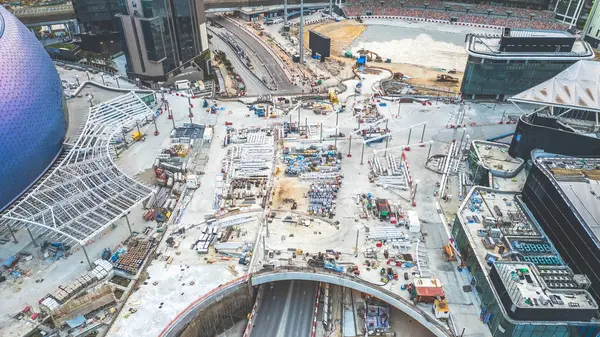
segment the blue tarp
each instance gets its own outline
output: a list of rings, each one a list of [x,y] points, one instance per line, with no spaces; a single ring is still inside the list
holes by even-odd
[[[7,259],[3,261],[3,266],[6,268],[10,268],[15,261],[16,261],[17,257],[16,256],[12,256]]]
[[[71,328],[75,328],[81,326],[86,320],[84,316],[82,315],[80,315],[70,320],[67,320],[66,322],[69,326]]]
[[[365,65],[367,60],[366,57],[367,56],[361,56],[357,59],[356,63],[359,65]]]

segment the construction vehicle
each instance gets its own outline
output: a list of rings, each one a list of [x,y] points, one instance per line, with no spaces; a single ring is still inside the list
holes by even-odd
[[[336,91],[333,89],[329,89],[329,99],[332,104],[338,104],[339,102],[339,100]]]
[[[446,262],[454,261],[458,260],[456,258],[456,254],[455,256],[453,246],[451,243],[447,243],[449,244],[444,245],[442,251],[442,253]]]
[[[137,131],[132,134],[132,140],[136,142],[142,140],[140,141],[144,141],[146,137],[144,133]]]
[[[436,299],[433,304],[432,307],[432,311],[434,315],[437,319],[444,320],[444,321],[449,319],[449,316],[450,312],[448,304],[446,300],[440,300]]]
[[[352,266],[347,269],[347,273],[351,273],[355,275],[360,275],[360,270],[359,270],[357,265],[354,265]]]
[[[335,272],[344,273],[344,267],[338,265],[334,263],[327,261],[325,261],[324,264],[324,268],[327,269],[335,271]]]
[[[465,268],[465,262],[462,257],[461,255],[454,245],[453,239],[450,239],[450,242],[444,246],[442,253],[446,261],[446,262],[455,261],[459,261],[460,263],[459,268]]]
[[[459,79],[445,74],[441,74],[437,76],[436,80],[439,82],[445,82],[458,83],[459,81]]]
[[[376,200],[376,204],[377,216],[381,219],[388,219],[390,215],[390,207],[389,202],[385,199],[378,199]]]
[[[369,62],[373,61],[378,62],[383,62],[383,60],[377,53],[367,50],[360,50],[357,52],[361,55],[365,55],[367,57],[367,61]]]

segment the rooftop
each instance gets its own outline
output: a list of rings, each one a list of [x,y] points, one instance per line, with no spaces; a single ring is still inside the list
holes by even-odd
[[[509,155],[508,152],[509,145],[500,143],[477,140],[472,141],[475,151],[484,167],[492,171],[505,173],[511,175],[516,174],[516,172],[521,170],[522,166],[524,165],[524,161],[520,158],[514,158]]]
[[[600,112],[600,63],[593,61],[583,60],[574,64],[554,77],[508,99],[514,102],[527,103],[555,107],[579,109]]]
[[[499,262],[494,265],[511,298],[512,302],[519,307],[529,307],[538,306],[542,309],[563,309],[568,308],[597,309],[597,305],[590,295],[587,291],[578,289],[564,290],[557,290],[549,288],[533,263],[511,262]],[[554,272],[558,275],[567,275],[565,276],[547,276],[550,277],[559,277],[572,278],[572,273],[569,275],[570,268],[554,269],[541,269],[545,273]]]
[[[587,42],[578,40],[575,41],[571,51],[567,52],[514,52],[500,51],[501,39],[501,35],[491,35],[469,34],[467,37],[467,52],[471,55],[487,59],[516,60],[573,60],[592,59],[594,56],[593,50]],[[516,37],[526,37],[521,35],[528,33],[527,37],[535,38],[536,37],[548,37],[563,38],[568,37],[568,33],[555,31],[527,31],[511,30],[511,36]]]
[[[528,308],[538,305],[546,309],[563,309],[576,308],[597,310],[597,305],[587,291],[582,289],[586,277],[582,275],[576,275],[566,266],[552,243],[534,220],[517,193],[496,191],[481,187],[474,187],[459,210],[458,216],[473,250],[485,276],[489,278],[492,268],[496,271],[510,296],[512,302],[519,307]],[[499,295],[504,291],[498,291]]]
[[[596,242],[600,242],[600,158],[579,158],[554,155],[550,156],[536,156],[535,163],[542,171],[553,179],[555,184],[564,197],[575,209]]]

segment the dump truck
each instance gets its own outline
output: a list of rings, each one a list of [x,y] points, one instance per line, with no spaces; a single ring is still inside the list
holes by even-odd
[[[390,207],[389,202],[385,199],[378,199],[376,200],[376,204],[377,216],[381,219],[388,219],[390,215]]]
[[[438,300],[436,299],[433,304],[432,307],[432,311],[434,315],[437,319],[443,320],[447,320],[449,317],[450,312],[448,304],[446,300]]]
[[[445,82],[458,83],[459,81],[459,79],[445,74],[440,74],[442,75],[438,75],[436,79],[439,82]]]

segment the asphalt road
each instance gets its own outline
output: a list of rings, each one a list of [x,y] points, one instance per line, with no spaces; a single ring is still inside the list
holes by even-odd
[[[259,43],[248,33],[243,30],[232,23],[218,16],[210,16],[215,19],[215,21],[226,29],[231,33],[236,36],[245,44],[247,48],[253,51],[258,57],[269,71],[278,88],[278,93],[294,93],[301,92],[301,89],[289,83],[282,69],[274,57],[263,45]]]
[[[299,337],[310,336],[317,290],[317,283],[304,281],[288,281],[284,282],[275,282],[272,289],[269,285],[265,285],[265,292],[262,300],[259,306],[255,322],[250,335],[252,337]]]
[[[219,36],[211,32],[213,36],[211,40],[213,47],[224,52],[229,60],[230,60],[235,70],[243,80],[246,86],[247,95],[249,96],[269,94],[271,92],[262,81],[261,81],[244,65],[231,46],[227,43]]]

